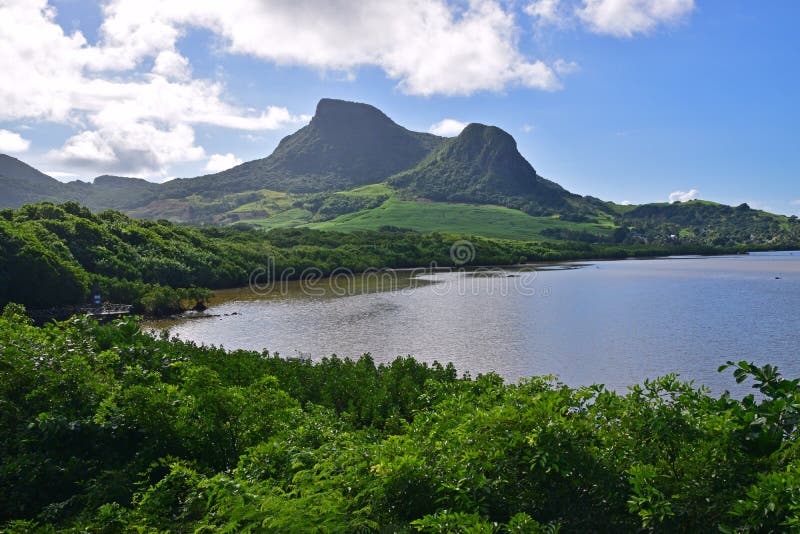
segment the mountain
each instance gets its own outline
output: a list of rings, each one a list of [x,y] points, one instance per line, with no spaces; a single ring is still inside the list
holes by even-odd
[[[444,138],[425,133],[413,132],[401,127],[372,105],[323,98],[317,105],[315,114],[308,125],[283,139],[273,153],[266,158],[245,163],[223,172],[192,179],[174,180],[163,185],[162,198],[175,198],[198,192],[221,191],[229,193],[260,189],[299,193],[342,190],[383,181],[391,175],[414,166],[444,142]]]
[[[45,201],[57,202],[76,201],[96,211],[107,209],[131,209],[151,201],[157,197],[158,184],[139,179],[105,175],[95,178],[94,183],[78,181],[63,183],[41,172],[27,164],[11,156],[0,154],[0,208],[11,207],[18,207],[23,204]]]
[[[576,207],[569,200],[579,203],[582,197],[570,193],[557,184],[539,176],[533,167],[518,151],[516,142],[511,135],[497,127],[473,123],[468,125],[458,136],[447,141],[414,168],[400,173],[390,179],[388,183],[397,188],[405,190],[416,196],[439,202],[460,202],[501,205],[516,208],[536,215],[573,212]]]
[[[47,200],[52,201],[59,201],[63,199],[64,188],[62,183],[15,158],[4,154],[0,154],[0,208],[11,207],[17,207],[23,204]]]
[[[260,198],[252,193],[265,190],[301,195],[336,192],[384,182],[407,198],[420,197],[436,201],[503,205],[535,214],[572,214],[583,197],[571,194],[553,182],[541,178],[518,151],[514,139],[497,127],[471,124],[457,137],[450,139],[405,129],[372,105],[322,98],[310,123],[282,140],[272,154],[265,158],[244,163],[224,172],[187,179],[176,179],[160,185],[142,180],[101,175],[91,185],[80,182],[63,184],[12,158],[7,174],[25,183],[26,187],[17,188],[26,194],[4,195],[7,207],[38,200],[76,200],[96,210],[112,208],[147,217],[168,216],[182,221],[214,216]],[[591,213],[603,208],[594,206],[584,210]],[[12,187],[0,184],[0,193]]]
[[[572,193],[539,175],[518,150],[514,137],[497,127],[471,123],[456,137],[448,138],[407,130],[372,105],[322,98],[310,123],[282,140],[272,154],[219,173],[158,184],[139,179],[100,175],[91,183],[81,182],[61,183],[14,158],[0,155],[0,207],[16,207],[28,202],[74,200],[96,211],[111,207],[135,217],[194,224],[219,224],[244,223],[264,228],[305,227],[346,231],[379,229],[384,227],[471,234],[522,240],[550,239],[667,244],[686,241],[707,244],[772,243],[800,232],[797,219],[770,214],[742,206],[736,208],[700,201],[684,203],[623,206]]]
[[[71,191],[76,200],[93,210],[97,211],[105,209],[130,210],[153,201],[158,198],[161,189],[160,185],[143,179],[107,175],[103,175],[95,178],[92,184],[80,183],[79,189]],[[72,186],[76,182],[69,182],[66,186]]]

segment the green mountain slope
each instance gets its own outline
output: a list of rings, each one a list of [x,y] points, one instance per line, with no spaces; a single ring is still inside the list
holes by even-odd
[[[741,243],[797,242],[800,237],[800,226],[796,217],[788,217],[752,209],[746,204],[733,207],[713,202],[696,200],[686,202],[666,203],[656,203],[637,206],[625,213],[619,224],[634,227],[637,233],[648,237],[651,242],[660,243],[678,240],[688,240],[722,246]]]
[[[193,193],[214,191],[239,192],[251,189],[269,189],[277,191],[302,192],[338,191],[381,181],[396,173],[414,166],[427,156],[429,152],[443,143],[444,139],[430,134],[409,131],[397,124],[375,107],[365,104],[323,98],[317,105],[316,113],[309,124],[282,140],[270,157],[245,163],[221,173],[190,179],[173,180],[162,187],[162,197],[174,198]]]
[[[539,176],[529,162],[518,152],[516,143],[512,136],[497,127],[471,123],[456,137],[447,141],[417,166],[388,179],[390,184],[415,196],[441,202],[463,202],[500,205],[521,209],[530,214],[574,214],[582,204],[589,213],[599,211],[583,201],[582,197],[570,193],[557,184]]]
[[[347,231],[377,230],[387,227],[405,228],[421,232],[433,232],[464,233],[504,239],[523,240],[539,240],[547,238],[547,230],[565,230],[591,233],[595,235],[609,235],[615,227],[609,222],[574,222],[552,217],[535,217],[518,210],[500,206],[434,202],[406,201],[392,198],[376,208],[343,215],[329,221],[313,223],[305,225],[313,229]]]
[[[0,207],[17,207],[25,203],[36,202],[45,200],[54,201],[59,201],[63,199],[64,184],[58,181],[15,158],[4,154],[0,154]]]

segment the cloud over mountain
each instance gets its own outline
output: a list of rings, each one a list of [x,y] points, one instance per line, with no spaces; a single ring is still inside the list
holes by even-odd
[[[50,145],[44,165],[67,166],[69,171],[114,173],[164,179],[175,165],[206,160],[214,149],[203,147],[196,129],[206,126],[250,132],[287,129],[310,119],[281,105],[261,105],[257,110],[238,102],[224,75],[207,66],[191,64],[197,59],[185,39],[198,32],[209,35],[211,54],[218,58],[244,57],[278,67],[301,67],[354,82],[364,70],[377,69],[404,94],[420,96],[464,96],[487,92],[502,92],[517,88],[552,91],[562,88],[562,78],[580,69],[577,63],[550,53],[546,61],[532,53],[525,40],[529,22],[520,5],[502,0],[430,0],[364,1],[204,0],[108,0],[101,3],[97,27],[67,30],[55,7],[46,0],[5,0],[0,3],[0,19],[14,23],[0,25],[0,68],[6,78],[15,82],[0,85],[0,122],[36,121],[66,126],[71,130],[56,146]],[[622,36],[646,32],[659,25],[679,20],[694,8],[694,0],[535,0],[524,10],[533,18],[553,24],[567,17],[596,32]],[[19,151],[25,144],[6,133],[4,140]],[[457,134],[455,122],[436,126],[451,134]]]
[[[445,137],[451,137],[459,135],[463,129],[467,126],[467,123],[452,119],[444,119],[430,126],[428,131],[433,134]]]
[[[0,129],[0,153],[19,153],[27,151],[30,146],[30,141],[24,138],[19,134],[15,132],[3,129]]]
[[[698,198],[700,193],[696,188],[693,188],[688,191],[682,191],[678,190],[673,192],[669,194],[669,203],[680,202],[685,202],[690,200],[694,200]]]

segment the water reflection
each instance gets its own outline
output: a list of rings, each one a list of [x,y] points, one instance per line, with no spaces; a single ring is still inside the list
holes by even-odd
[[[426,361],[454,362],[458,369],[474,374],[495,371],[510,381],[535,374],[556,374],[572,385],[600,382],[615,390],[671,371],[720,391],[733,386],[730,376],[715,373],[724,360],[741,358],[777,364],[787,375],[800,376],[795,337],[800,327],[800,255],[756,254],[743,256],[595,262],[560,266],[546,265],[515,271],[493,269],[479,272],[398,272],[391,288],[374,282],[355,283],[345,297],[321,283],[322,292],[309,293],[297,283],[289,283],[285,291],[260,296],[247,289],[218,292],[205,319],[184,319],[152,323],[154,328],[168,328],[181,338],[233,348],[268,349],[286,356],[307,355],[317,358],[334,353],[352,357],[370,351],[378,362],[409,354]]]

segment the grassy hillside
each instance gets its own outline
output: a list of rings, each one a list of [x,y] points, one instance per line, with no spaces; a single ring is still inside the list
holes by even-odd
[[[408,201],[391,198],[376,208],[343,215],[329,221],[307,224],[312,229],[345,231],[376,230],[382,227],[391,226],[410,229],[421,232],[440,232],[472,234],[503,239],[530,240],[544,239],[543,230],[558,228],[602,234],[609,234],[614,228],[610,223],[577,223],[550,217],[532,217],[518,210],[498,206],[451,203],[443,203]]]

